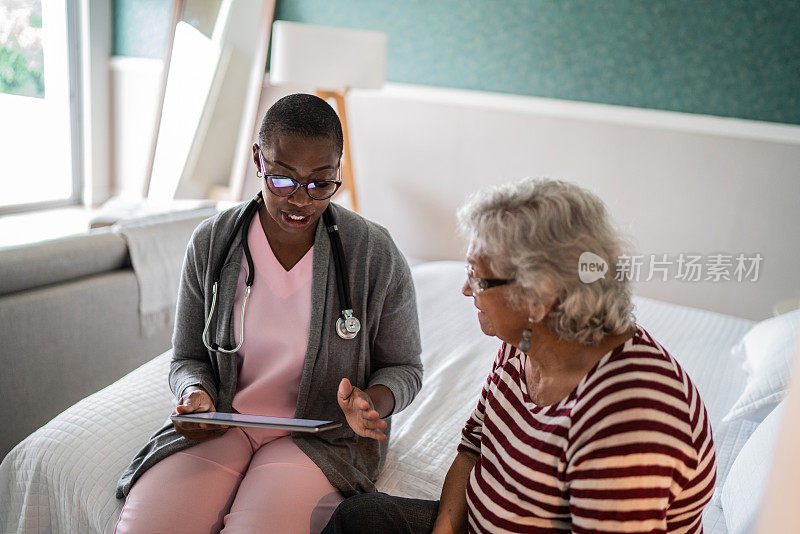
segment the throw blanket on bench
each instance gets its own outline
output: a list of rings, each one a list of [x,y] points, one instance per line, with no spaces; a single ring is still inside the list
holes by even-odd
[[[139,303],[140,325],[142,335],[148,337],[169,323],[175,309],[182,266],[186,248],[193,231],[202,221],[216,213],[215,209],[210,208],[195,211],[167,214],[118,222],[111,228],[125,239],[128,244],[132,264],[139,287]],[[165,221],[173,224],[164,225]]]

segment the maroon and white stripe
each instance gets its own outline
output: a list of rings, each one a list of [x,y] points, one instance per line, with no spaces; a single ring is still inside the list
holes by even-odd
[[[482,391],[477,407],[465,425],[459,450],[481,455],[467,482],[469,532],[491,533],[520,532],[630,533],[639,532],[702,533],[701,512],[713,493],[716,473],[713,441],[706,410],[691,380],[674,359],[640,326],[635,335],[624,344],[603,357],[567,398],[551,406],[536,406],[527,395],[524,374],[525,355],[512,346],[503,343]]]

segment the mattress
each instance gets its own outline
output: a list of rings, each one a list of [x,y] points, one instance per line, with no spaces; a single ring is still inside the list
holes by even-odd
[[[123,503],[115,498],[116,481],[133,456],[153,432],[163,424],[172,410],[173,400],[167,384],[169,353],[162,354],[108,387],[77,403],[20,443],[0,464],[0,523],[4,532],[111,533]],[[422,498],[437,498],[446,472],[456,452],[461,428],[477,402],[477,397],[499,347],[498,339],[486,337],[479,330],[472,301],[460,295],[464,265],[453,262],[435,262],[418,265],[413,269],[419,307],[425,372],[423,389],[411,405],[393,418],[393,435],[387,460],[378,480],[378,489],[392,494]],[[752,325],[752,321],[636,297],[636,312],[638,321],[675,356],[691,376],[707,406],[718,444],[725,434],[718,424],[744,387],[744,374],[731,355],[731,348]],[[722,510],[713,500],[703,517],[707,532],[725,532]]]

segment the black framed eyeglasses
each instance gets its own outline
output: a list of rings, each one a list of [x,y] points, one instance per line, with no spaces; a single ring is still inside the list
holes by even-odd
[[[465,268],[468,282],[473,294],[482,292],[493,287],[496,287],[508,284],[514,281],[513,279],[480,278],[475,276],[474,272],[468,264]]]
[[[292,195],[300,188],[304,188],[310,198],[317,200],[323,200],[332,197],[341,185],[341,182],[336,180],[317,180],[302,184],[293,178],[281,175],[266,174],[265,177],[268,189],[277,196],[284,197],[288,197]]]
[[[289,176],[267,173],[263,157],[260,148],[258,150],[259,162],[263,176],[266,181],[267,187],[272,194],[281,197],[289,197],[295,193],[299,188],[304,188],[309,197],[315,200],[324,200],[333,196],[342,184],[341,180],[337,179],[339,174],[340,169],[338,166],[335,172],[337,178],[314,180],[304,184]]]

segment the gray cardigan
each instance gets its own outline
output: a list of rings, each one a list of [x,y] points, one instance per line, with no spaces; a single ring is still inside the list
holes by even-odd
[[[383,463],[388,443],[356,436],[347,424],[336,399],[339,382],[344,376],[361,389],[381,383],[389,388],[395,398],[394,414],[404,409],[413,399],[421,387],[422,374],[420,337],[415,295],[409,267],[385,229],[339,206],[332,204],[339,228],[347,264],[354,315],[362,322],[362,331],[352,340],[343,340],[335,333],[335,321],[341,315],[330,241],[321,222],[317,226],[314,245],[311,326],[301,378],[295,418],[343,421],[343,427],[316,435],[295,433],[292,437],[300,449],[319,466],[332,485],[346,495],[375,491],[374,482]],[[210,309],[214,267],[218,265],[243,204],[204,221],[195,229],[187,249],[178,296],[169,384],[177,399],[186,387],[198,384],[208,391],[218,411],[230,412],[237,383],[237,368],[234,355],[207,351],[201,339],[205,319]],[[234,347],[233,306],[239,274],[242,255],[241,236],[236,236],[221,273],[216,311],[209,329],[214,341],[225,347]],[[124,498],[138,477],[160,460],[195,443],[177,434],[168,418],[122,474],[117,487],[117,498]]]

